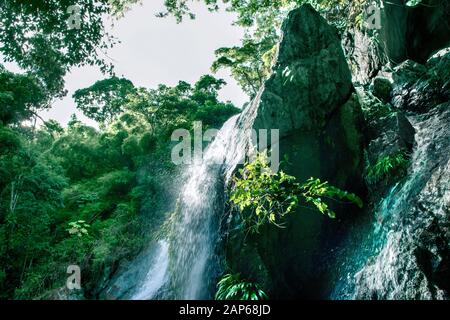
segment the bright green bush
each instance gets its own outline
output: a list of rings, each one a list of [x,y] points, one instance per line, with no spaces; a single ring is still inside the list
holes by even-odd
[[[308,206],[314,208],[323,214],[327,215],[331,218],[335,218],[335,213],[330,207],[327,201],[334,200],[346,200],[361,207],[363,206],[362,200],[354,194],[344,191],[318,179],[310,178],[306,183],[298,183],[295,177],[289,175],[282,171],[275,173],[271,171],[268,165],[267,156],[259,153],[253,162],[245,164],[244,168],[239,171],[239,177],[234,177],[234,185],[230,197],[231,202],[239,207],[246,227],[252,232],[257,233],[262,225],[269,223],[283,228],[285,216],[291,213],[300,206]]]
[[[258,284],[241,279],[240,274],[225,274],[217,284],[217,291],[215,297],[216,300],[263,300],[268,298],[266,294],[260,287]]]

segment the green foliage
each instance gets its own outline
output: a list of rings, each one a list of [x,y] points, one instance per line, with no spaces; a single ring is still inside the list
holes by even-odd
[[[214,52],[217,58],[213,63],[211,68],[213,72],[217,72],[220,68],[230,68],[232,75],[238,82],[246,93],[251,97],[255,96],[270,73],[271,64],[275,53],[277,37],[274,35],[264,37],[261,41],[257,41],[250,39],[245,39],[241,46],[219,48]]]
[[[374,102],[376,103],[372,103],[367,107],[363,106],[362,110],[365,118],[370,121],[370,120],[375,119],[380,119],[386,117],[392,116],[395,112],[390,104],[386,104],[376,101]]]
[[[361,199],[355,195],[339,189],[317,179],[312,178],[303,184],[296,182],[296,178],[281,171],[277,173],[272,172],[269,168],[266,155],[263,153],[257,155],[253,162],[245,164],[244,168],[239,171],[239,177],[235,177],[233,189],[230,195],[230,201],[239,207],[245,224],[250,232],[257,233],[262,225],[269,223],[279,227],[283,227],[285,216],[296,210],[300,205],[303,199],[305,205],[310,205],[323,214],[327,215],[331,218],[335,218],[335,213],[326,202],[325,200],[346,200],[361,207],[363,206]]]
[[[106,33],[103,23],[103,16],[112,12],[109,0],[44,0],[38,1],[11,0],[0,3],[0,51],[7,61],[14,61],[23,69],[28,71],[40,80],[48,95],[61,95],[65,93],[63,89],[64,83],[63,78],[67,70],[72,66],[87,65],[99,65],[103,71],[110,70],[110,66],[100,57],[100,53],[110,47],[115,41]],[[68,23],[72,13],[67,10],[73,5],[77,5],[80,9],[81,24],[79,29],[69,27]]]
[[[67,275],[66,269],[69,264],[78,264],[83,270],[83,289],[88,298],[94,295],[99,282],[110,276],[120,259],[130,259],[140,251],[147,238],[155,234],[170,207],[165,189],[174,171],[170,158],[170,131],[181,126],[191,130],[194,121],[203,121],[205,127],[219,127],[232,115],[239,111],[229,103],[218,101],[218,91],[224,84],[223,80],[206,75],[193,85],[181,81],[176,87],[162,86],[152,90],[132,88],[126,79],[106,80],[83,91],[92,103],[111,101],[117,103],[116,113],[101,126],[101,130],[86,126],[73,115],[66,129],[53,121],[48,121],[38,129],[20,127],[15,123],[8,126],[0,125],[0,298],[5,299],[17,298],[24,299],[43,297],[52,289],[64,286]],[[13,97],[11,102],[17,104],[33,92],[10,85],[5,91],[21,90],[20,97]]]
[[[313,204],[319,212],[323,214],[327,214],[331,218],[335,218],[335,212],[329,208],[329,205],[323,199],[335,200],[348,201],[356,205],[360,208],[364,207],[361,199],[354,194],[329,185],[328,182],[322,182],[318,179],[310,178],[307,182],[301,185],[301,189],[302,195],[305,199],[307,203]]]
[[[27,75],[15,74],[6,70],[1,64],[0,66],[0,103],[1,107],[0,112],[0,122],[4,124],[17,123],[32,116],[36,111],[48,108],[48,105],[42,105],[47,100],[43,89],[38,80],[33,75]]]
[[[64,76],[73,66],[97,65],[103,73],[112,73],[113,66],[100,57],[105,56],[105,51],[115,44],[115,40],[105,32],[104,21],[105,15],[117,13],[119,9],[123,10],[126,6],[120,4],[121,0],[41,0],[37,1],[15,0],[1,1],[0,8],[0,53],[4,61],[16,63],[23,73],[15,74],[8,71],[0,64],[0,122],[6,125],[11,124],[18,124],[25,120],[33,118],[39,118],[38,111],[50,108],[53,99],[63,97],[66,93],[64,86]],[[70,24],[74,19],[80,22],[79,27],[72,28]],[[104,111],[105,117],[108,113]]]
[[[192,129],[193,121],[203,121],[205,129],[212,127],[219,128],[230,116],[240,111],[231,104],[218,101],[218,92],[226,83],[206,74],[194,85],[181,81],[174,87],[162,85],[155,89],[136,88],[129,80],[112,76],[75,92],[74,97],[78,107],[84,114],[100,123],[100,130],[84,125],[74,115],[65,129],[54,121],[45,121],[41,127],[27,127],[26,121],[39,116],[38,112],[50,108],[52,100],[65,95],[64,76],[74,66],[97,65],[103,73],[112,73],[112,67],[100,57],[116,42],[105,32],[104,19],[107,14],[121,15],[136,0],[9,0],[0,2],[0,53],[5,61],[16,63],[21,70],[20,74],[13,73],[0,66],[0,299],[18,299],[44,297],[52,289],[65,286],[67,265],[78,264],[83,270],[83,288],[87,297],[93,297],[99,281],[109,278],[120,260],[132,258],[142,247],[148,234],[154,233],[170,206],[165,192],[174,169],[170,159],[170,135],[175,128]],[[71,5],[79,5],[81,22],[79,29],[69,27]]]
[[[61,168],[50,159],[39,153],[24,139],[16,131],[9,129],[2,129],[3,132],[8,131],[9,141],[14,141],[8,148],[0,150],[0,236],[2,245],[0,247],[0,268],[5,274],[4,281],[0,283],[1,298],[14,297],[14,291],[27,276],[27,271],[48,256],[49,248],[53,239],[52,227],[55,215],[62,207],[61,191],[67,186],[67,180],[61,173]]]
[[[4,126],[0,125],[0,155],[14,154],[16,152],[21,149],[22,143],[22,142],[16,132],[7,127],[2,127]]]
[[[178,128],[192,129],[192,123],[195,121],[202,121],[205,129],[212,128],[219,128],[222,123],[230,117],[240,111],[230,103],[225,103],[218,100],[218,92],[226,83],[222,80],[209,75],[203,75],[193,86],[181,80],[175,87],[169,87],[165,85],[161,85],[156,89],[145,90],[141,89],[132,97],[127,109],[140,115],[145,118],[153,135],[161,139],[168,139],[174,130]]]
[[[217,285],[217,291],[215,297],[216,300],[263,300],[267,299],[266,293],[262,290],[258,284],[254,283],[241,279],[240,274],[225,274],[220,280]]]
[[[135,93],[135,88],[131,81],[123,78],[112,77],[110,78],[98,81],[93,85],[87,88],[77,90],[73,96],[78,109],[82,111],[88,117],[100,123],[110,123],[122,112],[122,108],[129,102],[128,96]]]
[[[356,0],[352,1],[346,0],[259,0],[238,1],[217,0],[205,0],[203,1],[210,11],[218,11],[223,3],[226,7],[226,10],[237,14],[236,24],[245,28],[256,27],[255,34],[259,34],[263,33],[279,24],[283,17],[292,9],[304,4],[311,4],[314,8],[322,13],[332,22],[341,21],[348,18],[350,12],[360,10],[364,0]],[[193,19],[195,15],[188,4],[195,1],[183,0],[165,0],[166,11],[159,13],[159,17],[165,17],[171,15],[175,17],[180,23],[186,15]]]
[[[407,172],[409,165],[409,157],[405,151],[401,151],[382,157],[378,160],[374,166],[368,168],[366,178],[367,182],[372,185],[379,183],[383,181],[390,181],[399,179],[405,176]]]
[[[85,236],[83,235],[88,235],[88,230],[90,226],[83,220],[79,220],[77,221],[68,223],[69,228],[67,229],[66,229],[70,235],[74,235],[80,237]]]

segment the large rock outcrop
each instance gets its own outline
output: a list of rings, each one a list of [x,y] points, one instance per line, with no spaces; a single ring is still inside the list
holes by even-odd
[[[362,299],[439,299],[448,298],[450,271],[449,228],[450,185],[450,140],[448,136],[448,128],[450,128],[450,105],[446,103],[437,107],[427,115],[416,118],[415,125],[417,129],[416,145],[408,178],[383,200],[388,206],[382,206],[377,214],[380,218],[378,222],[380,231],[376,234],[377,240],[385,238],[378,254],[370,258],[361,271],[356,274],[356,285],[355,298]]]
[[[414,145],[410,153],[408,173],[399,183],[390,185],[391,191],[378,198],[380,205],[374,207],[376,220],[373,229],[366,235],[366,239],[371,239],[369,244],[372,248],[361,270],[355,274],[355,289],[353,298],[364,299],[448,299],[450,287],[450,228],[449,224],[450,212],[450,141],[449,137],[450,123],[450,52],[445,50],[430,59],[424,66],[408,60],[396,68],[391,76],[394,81],[393,92],[390,103],[396,111],[407,115],[415,130]],[[382,155],[382,150],[391,148],[390,142],[381,140],[378,155]],[[392,130],[399,127],[394,124],[387,124]],[[351,265],[355,262],[346,261]],[[380,138],[374,137],[374,142]]]
[[[273,68],[273,73],[251,105],[244,110],[237,122],[237,127],[243,129],[280,129],[280,159],[288,155],[289,163],[281,169],[303,181],[312,176],[320,178],[345,189],[361,194],[363,158],[362,113],[352,85],[350,73],[337,32],[310,5],[304,5],[290,13],[282,28],[283,34],[276,63]],[[257,237],[250,237],[245,241],[245,233],[234,226],[238,223],[238,213],[231,214],[228,238],[227,262],[235,272],[241,272],[246,277],[256,279],[269,289],[272,298],[324,297],[327,290],[327,270],[323,262],[337,244],[345,226],[342,220],[350,219],[354,214],[352,206],[337,207],[338,217],[335,222],[311,210],[303,209],[290,215],[284,229],[266,225]],[[236,152],[230,152],[230,157],[236,157]],[[235,144],[239,146],[246,145],[242,141]],[[235,137],[241,140],[247,137]]]
[[[376,25],[362,28],[350,28],[343,34],[343,41],[345,52],[351,67],[354,82],[363,85],[370,83],[380,70],[387,66],[395,66],[409,59],[419,63],[425,63],[434,52],[450,44],[450,2],[438,0],[423,0],[420,4],[413,7],[406,5],[407,0],[393,0],[387,1],[375,0],[366,2],[365,9],[369,6],[379,9],[379,13],[376,17]],[[369,13],[374,14],[370,9]]]

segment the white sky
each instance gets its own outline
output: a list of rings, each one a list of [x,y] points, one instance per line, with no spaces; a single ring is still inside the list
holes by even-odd
[[[198,80],[201,76],[210,72],[210,67],[214,59],[214,50],[220,47],[238,45],[243,35],[242,29],[232,25],[234,18],[233,14],[223,11],[216,13],[210,13],[203,5],[194,3],[193,7],[197,16],[195,20],[185,19],[181,24],[177,24],[173,18],[158,18],[153,15],[163,9],[163,0],[144,0],[142,5],[136,5],[120,19],[114,22],[114,26],[109,29],[110,33],[117,37],[121,42],[108,52],[108,56],[112,58],[116,74],[129,79],[137,86],[153,88],[162,83],[173,86],[181,80],[192,83]],[[45,120],[54,119],[64,125],[69,121],[71,114],[76,113],[79,119],[94,126],[93,122],[86,118],[77,110],[71,97],[74,91],[91,85],[96,81],[105,78],[95,67],[73,68],[70,73],[66,75],[65,80],[68,93],[64,99],[56,101],[51,110],[39,113]],[[227,83],[226,87],[220,91],[220,98],[225,101],[230,100],[239,108],[249,99],[230,76],[228,71],[220,71],[215,76],[224,79]]]

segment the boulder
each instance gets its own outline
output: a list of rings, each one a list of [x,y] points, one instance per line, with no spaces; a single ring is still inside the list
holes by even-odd
[[[351,74],[347,65],[336,30],[309,6],[304,6],[299,10],[292,11],[283,26],[283,38],[280,44],[278,58],[273,70],[273,74],[266,83],[260,101],[256,118],[253,125],[254,129],[265,128],[279,128],[281,136],[285,136],[298,129],[306,131],[316,130],[318,125],[322,129],[330,115],[348,100],[352,91]]]
[[[391,97],[391,93],[393,88],[391,81],[389,79],[382,77],[377,77],[373,79],[372,85],[372,89],[374,96],[378,98],[385,103],[389,102]]]
[[[426,64],[422,65],[409,60],[406,61],[394,69],[393,77],[395,82],[394,88],[392,94],[392,105],[398,109],[409,112],[426,113],[433,107],[449,100],[450,96],[450,53],[446,52],[438,59],[432,56]]]
[[[239,128],[280,129],[280,159],[287,155],[290,162],[281,169],[303,181],[313,176],[350,191],[362,195],[364,189],[362,179],[363,157],[363,118],[360,106],[351,81],[351,76],[336,29],[328,24],[309,4],[291,11],[282,28],[283,36],[279,49],[278,57],[271,76],[253,102],[243,112],[237,122]],[[329,285],[326,280],[328,270],[321,261],[331,254],[340,237],[345,231],[345,221],[357,214],[355,207],[336,205],[338,219],[332,220],[310,209],[301,209],[289,216],[283,229],[269,225],[264,227],[256,237],[248,237],[246,242],[242,241],[246,236],[237,222],[229,226],[227,263],[236,272],[241,272],[245,277],[263,282],[269,291],[271,298],[325,297]],[[231,213],[232,217],[227,221],[235,221],[238,213]]]

